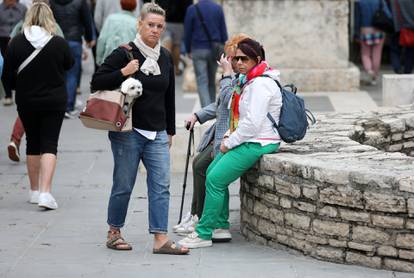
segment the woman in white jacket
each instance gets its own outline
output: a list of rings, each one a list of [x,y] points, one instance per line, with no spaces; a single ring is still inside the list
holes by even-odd
[[[183,246],[190,248],[208,247],[212,245],[211,239],[213,230],[217,228],[217,222],[223,209],[225,192],[229,185],[255,164],[264,154],[272,153],[277,151],[281,140],[279,134],[272,126],[272,122],[266,117],[269,112],[278,124],[282,99],[279,87],[273,79],[279,79],[279,72],[270,68],[265,61],[265,53],[263,47],[257,42],[251,39],[245,39],[238,44],[236,55],[233,59],[237,62],[241,75],[240,80],[242,89],[233,93],[231,105],[230,125],[229,136],[223,140],[220,149],[221,153],[216,157],[207,170],[206,193],[203,215],[198,224],[195,231],[179,242]]]

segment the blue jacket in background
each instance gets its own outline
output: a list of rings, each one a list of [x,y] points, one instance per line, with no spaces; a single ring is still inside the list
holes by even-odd
[[[2,76],[3,64],[3,58],[0,52],[0,78]]]
[[[198,5],[208,29],[213,41],[218,42],[225,43],[228,38],[227,30],[223,10],[221,6],[211,0],[200,0]],[[187,10],[184,23],[185,33],[185,45],[187,53],[191,53],[193,49],[211,49],[211,45],[200,21],[194,4],[189,6]]]

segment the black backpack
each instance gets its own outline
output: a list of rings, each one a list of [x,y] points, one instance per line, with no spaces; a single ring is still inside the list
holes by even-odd
[[[278,81],[267,75],[262,75],[262,77],[266,77],[270,78],[275,81],[277,85],[280,89],[282,97],[282,105],[279,119],[279,123],[278,125],[269,112],[267,115],[268,119],[273,123],[273,127],[277,130],[282,140],[287,143],[292,143],[299,140],[303,139],[306,133],[307,129],[309,125],[308,120],[313,124],[317,121],[316,120],[312,113],[307,109],[306,110],[304,100],[300,96],[296,95],[297,89],[294,85],[287,85],[282,87]]]

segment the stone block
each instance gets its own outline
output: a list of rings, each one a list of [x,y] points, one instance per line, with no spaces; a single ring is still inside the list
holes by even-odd
[[[410,104],[414,102],[414,75],[384,74],[383,77],[383,86],[382,90],[383,100],[383,106],[395,106],[399,105]]]
[[[346,262],[353,264],[365,265],[366,266],[374,268],[380,268],[381,266],[381,258],[379,257],[371,257],[363,255],[359,253],[351,252],[346,252],[346,259],[345,257]]]
[[[263,200],[264,200],[269,203],[273,205],[279,206],[277,205],[281,204],[279,202],[279,196],[275,195],[277,194],[271,193],[266,193],[262,195]]]
[[[306,237],[306,241],[319,244],[324,245],[328,244],[328,239],[325,238],[312,235],[307,235]]]
[[[286,198],[282,197],[280,199],[280,206],[284,208],[287,208],[288,209],[292,207],[292,201]]]
[[[402,250],[401,248],[399,251],[399,257],[404,259],[408,259],[409,260],[414,261],[414,251]]]
[[[396,246],[399,247],[409,249],[414,249],[414,234],[398,234],[396,240]]]
[[[411,130],[404,132],[403,137],[405,139],[409,138],[413,138],[414,136],[414,130]]]
[[[282,194],[290,196],[296,198],[300,197],[301,193],[300,187],[298,185],[287,182],[280,178],[276,177],[274,178],[275,182],[275,187],[277,192]]]
[[[382,256],[397,257],[397,249],[391,246],[380,246],[379,248],[378,246],[377,253],[378,255]]]
[[[414,193],[414,177],[410,176],[411,177],[405,177],[399,180],[399,189],[402,191],[413,193]],[[414,206],[413,207],[414,209]]]
[[[343,241],[334,239],[329,239],[328,242],[328,244],[334,247],[339,247],[343,248],[347,247],[347,241]]]
[[[392,118],[388,119],[384,119],[382,121],[386,124],[384,125],[388,126],[391,132],[391,133],[395,133],[404,132],[406,128],[405,121],[405,120],[397,118]]]
[[[334,236],[347,237],[349,234],[349,224],[341,223],[330,221],[322,221],[324,220],[314,219],[312,227],[313,231],[319,234],[322,234]]]
[[[403,133],[394,133],[396,134],[392,134],[391,139],[393,142],[402,140],[403,136]]]
[[[283,244],[287,244],[288,240],[289,240],[289,236],[285,235],[277,234],[277,241]]]
[[[313,248],[313,246],[309,243],[307,241],[291,237],[289,237],[286,243],[287,245],[299,250],[302,250],[306,254],[310,252]]]
[[[407,229],[411,229],[414,230],[414,219],[408,219],[406,223],[406,227]]]
[[[285,222],[286,224],[294,227],[297,228],[305,230],[308,230],[310,225],[310,218],[307,216],[298,214],[290,213],[285,213]]]
[[[397,144],[394,144],[390,145],[387,147],[387,151],[392,152],[398,152],[402,150],[403,146],[403,144],[401,143]]]
[[[258,231],[263,235],[268,236],[266,237],[276,238],[276,232],[274,224],[270,221],[264,220],[265,219],[260,219],[257,227]]]
[[[336,189],[332,187],[328,187],[320,191],[320,202],[344,206],[360,208],[363,208],[362,197],[362,192],[348,187],[340,187]]]
[[[348,172],[343,169],[332,169],[327,167],[325,168],[314,169],[314,179],[320,182],[327,183],[335,185],[346,185],[349,181],[349,176]]]
[[[335,207],[329,206],[324,206],[323,208],[319,209],[318,214],[322,216],[325,216],[333,218],[337,217],[338,213],[338,211]]]
[[[343,262],[344,258],[344,252],[342,249],[330,247],[326,247],[318,246],[315,251],[316,256],[319,257],[323,258],[329,261],[339,262]]]
[[[302,190],[303,194],[303,196],[307,198],[312,200],[316,200],[318,197],[318,191],[316,186],[313,187],[309,186],[303,186]]]
[[[414,129],[414,114],[412,113],[406,113],[408,114],[404,114],[399,117],[402,118],[405,120],[406,125],[408,128],[409,129]]]
[[[361,212],[344,209],[339,209],[340,217],[341,218],[348,221],[361,222],[369,223],[370,221],[370,214],[365,212]]]
[[[390,269],[395,271],[410,272],[414,272],[414,263],[409,262],[401,260],[392,259],[386,258],[384,258],[384,264],[385,268]]]
[[[352,249],[363,251],[369,252],[373,252],[375,248],[373,245],[359,244],[361,243],[352,242],[348,242],[348,247]]]
[[[296,201],[294,202],[293,203],[293,207],[294,207],[302,211],[311,212],[315,212],[316,208],[316,206],[312,204],[305,202]]]
[[[306,235],[304,233],[298,232],[293,232],[293,237],[297,239],[304,240],[306,239]]]
[[[390,240],[390,235],[380,230],[375,229],[363,226],[356,226],[358,227],[353,227],[353,233],[352,238],[354,241],[361,242],[372,242],[385,244],[389,242]]]
[[[257,184],[262,187],[272,190],[274,190],[274,185],[273,178],[272,176],[264,175],[260,175],[257,181]]]
[[[387,228],[394,228],[394,229],[398,228],[400,229],[404,227],[404,218],[398,217],[388,216],[376,215],[372,215],[372,221],[373,225],[380,227]]]
[[[271,208],[270,208],[268,212],[269,212],[269,219],[275,223],[278,224],[283,224],[284,219],[284,215],[283,211],[277,209]]]
[[[403,197],[397,196],[390,194],[385,194],[369,192],[365,192],[364,194],[364,198],[366,202],[366,208],[370,210],[373,210],[387,212],[404,212],[406,211],[405,206],[405,200]]]

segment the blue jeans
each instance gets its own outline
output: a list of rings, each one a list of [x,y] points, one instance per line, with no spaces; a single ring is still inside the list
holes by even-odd
[[[409,74],[411,73],[413,69],[414,59],[414,47],[401,47],[399,44],[399,33],[393,33],[390,37],[390,58],[393,69],[395,73],[400,73]],[[401,60],[401,55],[403,51],[404,49],[404,54],[402,59],[404,64],[402,69]]]
[[[218,65],[217,64],[216,60],[212,55],[211,50],[205,49],[194,49],[192,52],[192,58],[195,72],[198,91],[201,107],[205,107],[211,103],[215,102],[216,93],[216,89],[215,78]]]
[[[168,229],[168,216],[170,192],[169,193],[170,175],[170,165],[169,142],[166,131],[157,132],[157,136],[154,140],[150,140],[135,131],[130,132],[109,132],[109,137],[114,160],[113,183],[108,209],[108,216],[107,223],[111,226],[119,228],[124,226],[126,215],[131,194],[135,183],[140,159],[142,161],[147,171],[147,187],[149,207],[149,233],[167,233]]]
[[[71,69],[66,72],[66,88],[68,97],[67,100],[67,107],[66,111],[68,112],[73,111],[75,107],[76,95],[76,89],[79,83],[81,69],[82,49],[82,43],[77,41],[67,41],[69,45],[71,52],[75,62]]]

